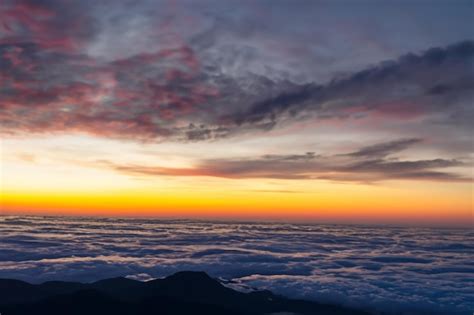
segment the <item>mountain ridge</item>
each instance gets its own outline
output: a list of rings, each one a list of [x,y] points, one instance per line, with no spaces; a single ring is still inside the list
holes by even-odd
[[[290,299],[274,294],[269,290],[245,293],[234,290],[224,285],[204,272],[182,271],[164,278],[143,282],[123,277],[105,279],[90,283],[51,281],[39,284],[31,284],[23,281],[11,279],[0,279],[0,314],[5,315],[14,315],[33,314],[46,315],[65,314],[116,314],[120,315],[137,314],[158,314],[181,315],[187,314],[252,315],[282,314],[307,315],[368,315],[369,313],[336,305],[323,304],[309,301]]]

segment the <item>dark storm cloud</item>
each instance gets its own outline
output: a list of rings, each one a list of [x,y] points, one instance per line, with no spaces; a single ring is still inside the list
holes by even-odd
[[[259,157],[244,159],[211,159],[199,161],[195,167],[189,168],[174,168],[132,164],[119,164],[109,161],[97,161],[91,164],[98,167],[110,168],[118,172],[132,175],[155,176],[206,176],[238,179],[243,178],[303,179],[323,179],[341,181],[374,182],[385,180],[399,179],[441,181],[468,182],[472,179],[447,170],[451,168],[465,166],[465,162],[454,159],[442,159],[404,160],[390,156],[422,141],[420,139],[402,139],[368,146],[346,154],[332,155],[318,155],[313,152],[309,152],[302,154],[278,155],[264,155]]]

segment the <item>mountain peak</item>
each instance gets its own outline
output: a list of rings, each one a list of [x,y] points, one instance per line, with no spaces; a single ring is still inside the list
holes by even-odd
[[[147,282],[148,284],[156,290],[160,290],[167,294],[172,292],[179,295],[186,294],[194,295],[196,294],[201,295],[206,292],[212,294],[218,291],[225,287],[218,281],[209,276],[207,273],[200,271],[182,271],[174,274],[163,279],[158,279]]]
[[[167,277],[166,279],[173,280],[178,280],[199,281],[209,281],[216,282],[218,281],[209,276],[206,272],[200,271],[181,271]]]

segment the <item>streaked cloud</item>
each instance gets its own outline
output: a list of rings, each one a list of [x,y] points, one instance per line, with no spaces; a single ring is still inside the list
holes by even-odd
[[[320,179],[342,181],[374,182],[384,180],[401,179],[464,182],[470,182],[472,179],[448,170],[454,167],[466,166],[464,162],[454,159],[403,160],[391,155],[423,141],[419,139],[402,139],[378,144],[371,145],[350,153],[328,156],[307,152],[303,154],[277,155],[266,155],[254,158],[240,159],[211,159],[198,161],[196,167],[184,168],[156,167],[152,166],[132,164],[117,164],[108,160],[97,161],[91,164],[101,167],[110,168],[118,172],[133,175],[156,176],[207,176],[239,179],[248,178],[301,179]]]
[[[469,100],[473,98],[474,86],[474,78],[472,67],[474,56],[474,42],[468,41],[443,48],[432,48],[420,55],[414,54],[407,54],[394,61],[387,61],[375,66],[348,76],[347,78],[335,80],[326,85],[320,85],[312,83],[296,87],[292,90],[284,91],[278,95],[253,105],[246,111],[237,116],[236,123],[252,123],[267,119],[274,120],[281,116],[295,116],[302,113],[306,116],[312,114],[321,119],[335,118],[344,119],[373,114],[378,114],[380,119],[407,119],[418,116],[444,115],[443,119],[459,126],[461,122],[452,120],[455,112],[463,111],[468,115],[472,115]]]

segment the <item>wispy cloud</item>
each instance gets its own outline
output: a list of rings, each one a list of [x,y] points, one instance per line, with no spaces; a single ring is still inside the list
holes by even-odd
[[[254,158],[240,159],[211,159],[198,161],[196,167],[184,168],[157,167],[148,165],[128,164],[117,164],[111,161],[97,161],[91,165],[109,168],[118,172],[132,175],[155,176],[207,176],[239,179],[248,178],[303,179],[318,179],[342,181],[373,182],[398,179],[439,181],[468,182],[472,179],[447,170],[453,167],[465,166],[464,162],[454,159],[446,159],[402,160],[391,155],[399,152],[411,146],[421,142],[421,139],[402,139],[368,146],[349,153],[329,156],[317,155],[313,152],[309,152],[302,154],[278,155],[266,155]]]

